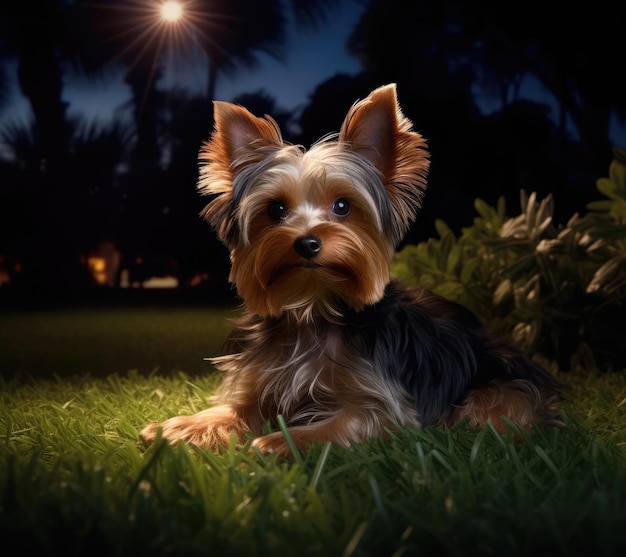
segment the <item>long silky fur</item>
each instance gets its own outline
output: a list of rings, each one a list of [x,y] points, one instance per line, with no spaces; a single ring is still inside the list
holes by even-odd
[[[203,215],[231,253],[231,279],[244,303],[242,316],[236,320],[224,354],[211,361],[225,375],[211,407],[192,416],[180,416],[144,427],[141,435],[150,443],[161,429],[163,437],[217,449],[233,436],[240,442],[253,435],[255,448],[288,457],[289,445],[280,431],[264,433],[268,423],[275,428],[282,415],[294,443],[301,448],[314,441],[330,441],[348,446],[399,428],[465,422],[469,428],[491,424],[502,432],[508,420],[528,430],[535,424],[558,425],[562,389],[553,376],[509,344],[490,334],[468,310],[422,288],[408,289],[389,279],[394,251],[421,206],[429,164],[426,142],[401,112],[393,84],[377,89],[350,109],[337,135],[327,136],[308,149],[284,143],[276,122],[269,117],[259,118],[230,103],[215,102],[215,131],[200,153],[199,193],[211,196]],[[314,238],[320,250],[314,254],[302,254],[302,239]],[[335,211],[337,199],[347,202],[350,212]],[[272,214],[279,200],[280,216]]]

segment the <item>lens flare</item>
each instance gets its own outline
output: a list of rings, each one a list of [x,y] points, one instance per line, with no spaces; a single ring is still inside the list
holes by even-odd
[[[176,0],[168,0],[163,2],[160,10],[162,19],[167,22],[175,22],[179,20],[183,15],[183,8],[180,2]]]
[[[165,75],[182,73],[191,69],[193,73],[206,72],[207,64],[206,47],[210,44],[214,49],[222,47],[214,39],[215,34],[228,20],[213,8],[213,3],[206,0],[120,0],[116,2],[99,2],[92,5],[90,0],[84,0],[84,5],[89,8],[88,14],[97,30],[104,46],[112,51],[111,58],[125,67],[126,73],[136,72],[140,74],[137,79],[145,79],[146,90]]]

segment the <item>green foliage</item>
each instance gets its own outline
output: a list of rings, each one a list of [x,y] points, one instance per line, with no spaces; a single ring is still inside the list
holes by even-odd
[[[626,367],[626,321],[622,318],[626,297],[626,149],[615,149],[608,177],[597,180],[597,190],[607,198],[589,204],[586,216],[575,214],[564,227],[553,222],[554,202],[552,196],[538,201],[534,193],[521,192],[521,213],[515,217],[507,217],[504,199],[500,198],[494,208],[478,198],[474,204],[478,214],[472,226],[464,229],[458,238],[442,220],[436,223],[438,237],[419,244],[406,246],[399,252],[392,273],[407,283],[420,284],[473,310],[488,326],[507,335],[529,352],[542,355],[555,362],[562,371],[580,366],[586,369],[622,369]]]
[[[512,427],[504,436],[489,428],[467,432],[463,427],[400,431],[386,441],[374,440],[350,449],[318,444],[289,462],[231,446],[218,453],[158,442],[147,449],[137,443],[139,430],[147,421],[200,410],[217,385],[217,376],[192,377],[181,372],[169,377],[131,373],[124,375],[38,379],[25,376],[9,381],[0,380],[0,531],[4,554],[171,556],[177,555],[362,557],[373,555],[506,555],[512,557],[536,554],[614,556],[626,551],[623,527],[626,520],[626,430],[622,416],[626,395],[626,374],[565,374],[573,393],[564,416],[569,428],[538,430],[530,434]]]

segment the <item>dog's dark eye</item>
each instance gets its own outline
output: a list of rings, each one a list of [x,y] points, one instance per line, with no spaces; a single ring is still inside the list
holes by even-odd
[[[269,205],[268,212],[271,219],[278,222],[286,216],[287,210],[286,205],[282,201],[278,200],[272,200]]]
[[[350,212],[350,205],[348,201],[344,199],[338,199],[333,203],[332,207],[332,211],[335,215],[340,216],[347,216]]]

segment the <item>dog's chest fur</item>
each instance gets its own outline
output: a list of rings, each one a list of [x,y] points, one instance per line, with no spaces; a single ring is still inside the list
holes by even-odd
[[[266,419],[281,414],[290,425],[309,423],[331,417],[339,411],[353,408],[355,413],[381,411],[386,414],[384,421],[418,426],[417,409],[398,377],[380,367],[382,363],[370,357],[369,334],[365,329],[354,328],[348,323],[331,323],[323,319],[301,325],[287,318],[258,320],[253,326],[250,322],[234,329],[233,339],[237,339],[232,353],[215,360],[217,367],[227,372],[221,395],[233,401],[241,384],[241,376],[234,382],[229,381],[229,370],[236,360],[238,369],[245,368],[247,378],[255,383],[247,386],[259,395],[258,405]],[[272,345],[263,344],[263,339],[272,338]]]

